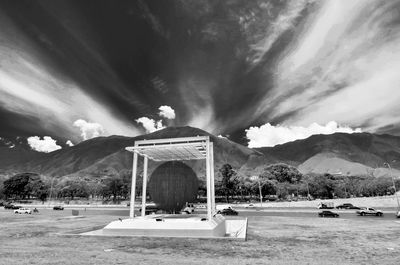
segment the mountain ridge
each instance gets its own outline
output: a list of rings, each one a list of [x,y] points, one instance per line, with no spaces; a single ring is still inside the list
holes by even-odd
[[[390,162],[395,174],[399,174],[400,162],[400,137],[384,134],[359,133],[351,134],[339,133],[328,135],[314,135],[302,140],[298,140],[273,147],[249,148],[222,137],[215,136],[203,130],[188,126],[183,127],[170,127],[148,134],[130,137],[116,135],[98,137],[84,141],[72,147],[67,147],[48,153],[41,153],[28,149],[23,142],[19,146],[9,147],[13,144],[0,145],[0,174],[12,174],[24,171],[35,172],[46,175],[58,177],[100,178],[108,174],[131,170],[132,155],[125,150],[125,146],[132,146],[136,140],[198,136],[209,136],[214,143],[215,172],[225,163],[229,163],[242,174],[249,175],[257,174],[268,164],[283,162],[298,167],[302,173],[340,173],[345,175],[360,174],[371,174],[375,169],[383,174],[389,174],[388,170],[384,169],[383,162]],[[187,162],[202,177],[204,177],[204,161],[191,161]],[[159,164],[152,162],[149,173]],[[142,163],[139,159],[139,169]]]

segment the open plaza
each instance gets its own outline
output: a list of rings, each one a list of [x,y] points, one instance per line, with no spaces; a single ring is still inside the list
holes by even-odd
[[[356,217],[354,213],[342,214],[340,218],[317,218],[318,209],[313,208],[281,208],[273,215],[268,215],[268,210],[239,210],[239,217],[247,216],[249,221],[247,236],[247,241],[226,239],[162,238],[158,237],[88,236],[78,235],[83,232],[101,228],[113,221],[127,217],[129,211],[125,208],[104,209],[94,208],[75,208],[79,210],[79,216],[72,216],[72,210],[68,207],[63,211],[41,208],[37,214],[15,214],[9,210],[0,209],[0,264],[356,264],[397,264],[400,258],[400,223],[396,219],[393,212],[385,214],[387,218],[373,217]],[[292,214],[280,214],[279,211],[292,212]]]

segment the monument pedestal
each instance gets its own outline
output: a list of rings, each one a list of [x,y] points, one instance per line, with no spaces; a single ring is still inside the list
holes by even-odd
[[[210,220],[206,220],[203,216],[183,215],[150,215],[143,217],[136,217],[132,219],[125,219],[112,222],[102,229],[84,233],[82,235],[120,236],[134,236],[157,237],[174,237],[197,238],[238,238],[245,239],[247,227],[247,219],[241,219],[227,220],[221,215],[217,215]]]

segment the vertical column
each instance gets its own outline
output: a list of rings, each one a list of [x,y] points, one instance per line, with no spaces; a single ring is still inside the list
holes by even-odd
[[[133,219],[134,217],[134,205],[135,201],[136,183],[137,165],[138,154],[135,152],[134,151],[133,158],[132,176],[131,191],[130,210],[130,218]]]
[[[207,188],[207,219],[211,221],[212,213],[211,194],[211,187],[210,160],[210,144],[209,137],[206,141],[206,174]]]
[[[213,142],[210,142],[210,168],[211,184],[210,182],[211,190],[211,199],[212,215],[214,215],[216,211],[215,200],[215,187],[214,168],[214,155]]]
[[[142,209],[141,216],[144,217],[145,215],[146,203],[147,185],[147,177],[148,161],[148,157],[146,156],[144,156],[144,162],[143,175],[143,179],[142,196]]]

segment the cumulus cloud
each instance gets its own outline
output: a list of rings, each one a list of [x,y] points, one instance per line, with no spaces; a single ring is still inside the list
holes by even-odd
[[[348,133],[357,133],[362,132],[360,128],[353,129],[349,127],[345,126],[340,126],[336,121],[329,121],[325,126],[314,123],[307,127],[295,126],[288,126],[280,125],[274,126],[269,123],[263,125],[259,127],[251,127],[248,129],[246,129],[246,136],[249,140],[249,147],[270,147],[292,141],[302,139],[304,139],[316,134],[332,134],[337,132]]]
[[[66,145],[70,146],[70,147],[74,146],[74,145],[71,140],[68,140],[66,143]]]
[[[61,149],[62,147],[56,144],[56,140],[53,139],[49,136],[44,136],[41,140],[39,136],[33,136],[26,139],[30,147],[34,150],[39,152],[43,152],[48,153],[57,150]]]
[[[142,117],[135,120],[135,121],[140,124],[144,127],[147,133],[150,133],[164,128],[167,126],[164,126],[162,120],[157,120],[146,117]],[[169,106],[165,105],[158,107],[159,111],[158,115],[163,118],[169,119],[170,120],[175,119],[176,115],[174,109]]]
[[[154,120],[147,117],[143,117],[136,119],[136,122],[140,124],[145,128],[146,132],[150,133],[161,129],[166,128],[163,125],[161,120],[157,121]]]
[[[175,119],[175,113],[174,108],[173,110],[170,106],[164,105],[159,107],[160,113],[159,111],[159,116],[163,117],[167,119]]]
[[[97,123],[88,122],[82,119],[77,119],[73,124],[73,126],[77,127],[80,129],[83,140],[91,139],[92,138],[97,137],[103,134],[104,132],[103,126],[101,124]]]

